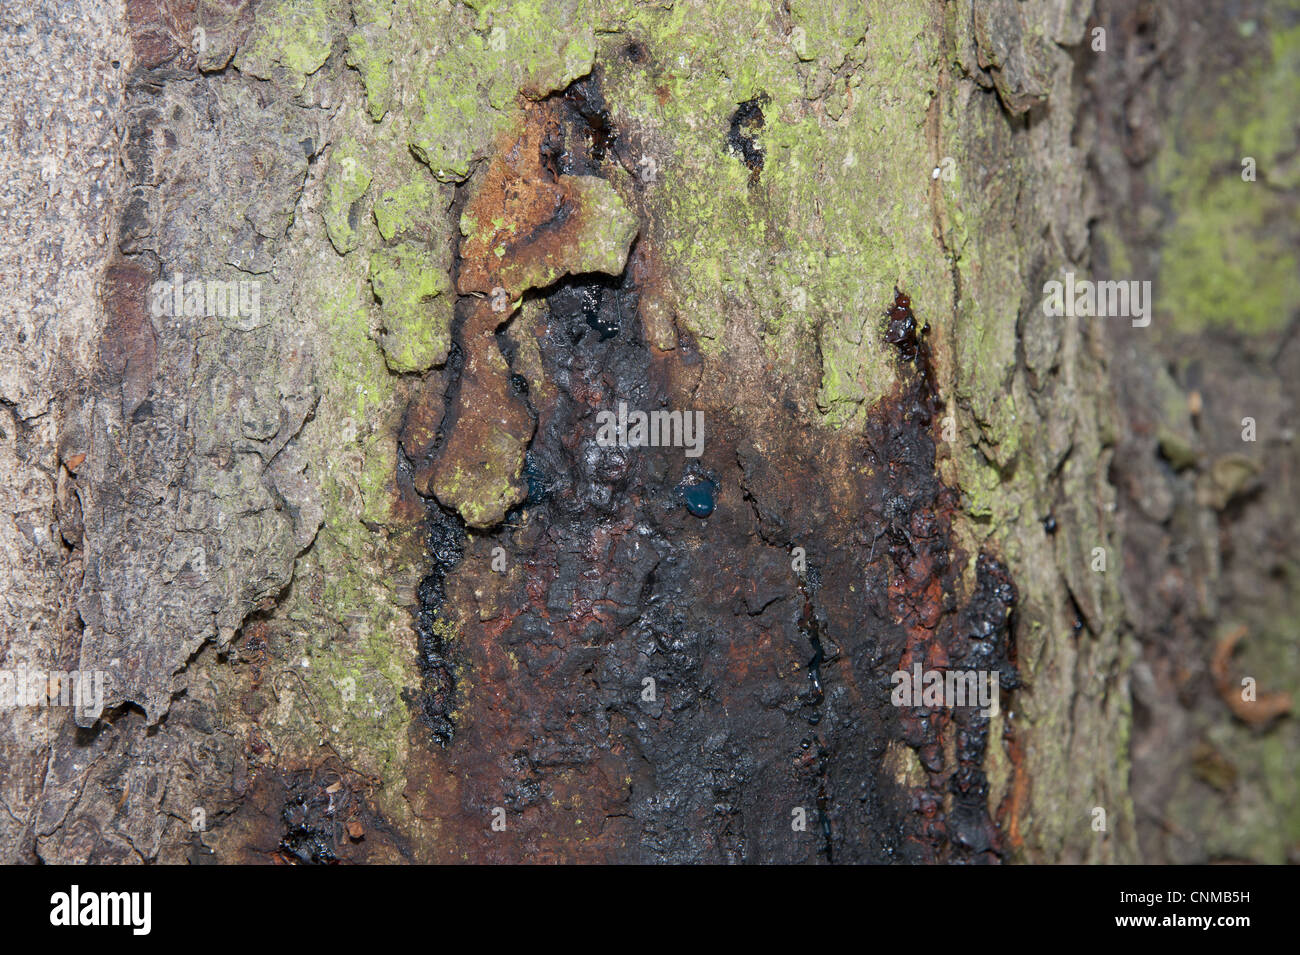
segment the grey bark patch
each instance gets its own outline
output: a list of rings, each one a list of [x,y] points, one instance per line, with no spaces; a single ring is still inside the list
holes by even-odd
[[[162,72],[134,85],[130,101],[130,171],[141,207],[121,236],[124,250],[159,254],[161,287],[152,287],[153,270],[135,261],[110,270],[104,301],[108,322],[100,346],[100,367],[86,405],[70,408],[70,417],[83,419],[89,448],[79,486],[83,508],[86,572],[78,605],[85,627],[80,663],[82,670],[105,670],[108,676],[105,710],[137,702],[153,725],[166,714],[188,660],[209,639],[227,645],[251,609],[278,594],[289,580],[295,556],[312,543],[323,509],[292,442],[317,399],[311,350],[286,316],[292,294],[272,271],[255,277],[227,265],[243,247],[271,256],[293,216],[308,165],[300,143],[320,137],[314,120],[284,104],[259,105],[248,85]],[[77,713],[78,724],[91,727],[99,713]]]

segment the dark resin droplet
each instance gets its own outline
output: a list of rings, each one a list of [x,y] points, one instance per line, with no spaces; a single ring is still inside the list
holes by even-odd
[[[545,501],[549,497],[550,487],[548,480],[533,458],[531,452],[526,455],[523,474],[527,483],[527,503],[535,505]]]
[[[605,341],[617,335],[620,326],[615,322],[609,321],[597,315],[592,317],[587,318],[587,325],[598,333],[600,341]]]
[[[679,489],[685,500],[688,510],[694,515],[701,518],[708,517],[713,511],[716,505],[717,483],[710,479],[706,479],[693,484],[680,485]]]

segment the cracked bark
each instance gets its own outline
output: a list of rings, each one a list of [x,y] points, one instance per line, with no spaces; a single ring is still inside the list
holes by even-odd
[[[1142,430],[1117,412],[1111,387],[1127,387],[1102,327],[1048,320],[1038,307],[1042,282],[1061,268],[1088,269],[1090,220],[1106,207],[1086,167],[1088,2],[914,4],[899,27],[884,5],[845,5],[827,24],[798,4],[758,12],[705,63],[674,73],[694,48],[654,14],[595,3],[562,40],[534,40],[508,13],[451,5],[129,3],[43,2],[21,21],[67,46],[63,72],[11,43],[5,51],[43,102],[86,84],[101,106],[15,132],[34,156],[61,138],[97,145],[64,152],[48,189],[9,200],[14,276],[36,275],[40,248],[63,243],[46,282],[12,279],[1,330],[18,361],[0,378],[6,665],[108,671],[109,692],[100,713],[11,710],[3,726],[3,857],[52,861],[1131,861],[1139,855],[1127,760],[1135,596],[1088,567],[1094,546],[1120,555],[1113,450]],[[1002,714],[901,713],[888,702],[894,669],[962,663],[1002,672]],[[595,415],[624,401],[634,409],[702,410],[704,454],[598,446]],[[151,286],[174,277],[260,282],[256,314],[157,314]],[[463,81],[469,119],[430,139],[448,89]],[[895,284],[910,294],[918,328],[886,324]],[[896,156],[875,149],[866,128],[901,117]],[[701,213],[701,192],[717,188],[727,203]],[[64,6],[98,29],[54,21]],[[1091,829],[1094,806],[1108,809],[1108,832]]]

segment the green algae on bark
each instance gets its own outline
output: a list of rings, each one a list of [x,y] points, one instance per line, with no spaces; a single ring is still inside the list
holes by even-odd
[[[939,28],[925,9],[875,4],[829,9],[800,5],[787,17],[761,2],[723,9],[704,4],[678,4],[666,15],[637,9],[626,27],[650,53],[645,63],[612,56],[604,60],[609,100],[619,126],[631,132],[657,172],[644,188],[675,314],[709,354],[719,355],[739,328],[750,327],[770,355],[818,354],[822,373],[817,403],[829,424],[842,425],[859,418],[894,382],[893,366],[878,340],[879,310],[895,285],[926,291],[932,314],[947,314],[949,281],[943,250],[933,238],[928,190],[933,159],[925,120],[934,89],[919,78],[932,74],[940,58]],[[761,102],[762,124],[753,134],[763,154],[762,170],[752,170],[727,145],[728,128],[742,103]]]
[[[358,156],[359,151],[355,143],[347,143],[333,149],[326,184],[325,206],[322,212],[331,243],[340,254],[345,254],[357,248],[361,238],[361,229],[364,219],[361,202],[372,181],[372,171]]]
[[[282,78],[290,88],[302,90],[308,75],[316,72],[327,60],[340,23],[344,21],[348,5],[347,0],[275,0],[259,9],[251,35],[235,57],[235,65],[242,71],[263,79]]]
[[[379,341],[390,369],[399,373],[422,371],[446,361],[451,342],[450,328],[453,310],[450,279],[446,265],[436,254],[413,244],[403,244],[395,247],[379,249],[372,254],[370,261],[370,278],[375,298],[381,303],[384,331]]]
[[[1217,80],[1218,95],[1210,106],[1182,111],[1158,162],[1157,179],[1170,196],[1173,220],[1161,253],[1158,286],[1160,313],[1177,331],[1194,333],[1208,327],[1232,328],[1248,334],[1276,332],[1288,326],[1300,301],[1300,264],[1295,251],[1300,238],[1294,191],[1300,180],[1294,112],[1300,97],[1300,27],[1274,32],[1269,55]],[[1243,179],[1246,158],[1254,161],[1255,181]]]

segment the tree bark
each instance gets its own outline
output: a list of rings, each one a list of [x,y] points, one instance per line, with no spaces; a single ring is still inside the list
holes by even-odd
[[[784,2],[245,0],[43,0],[5,18],[6,167],[26,188],[5,198],[5,368],[0,373],[4,668],[102,674],[105,696],[84,707],[16,706],[5,712],[0,850],[7,860],[126,862],[670,861],[985,862],[1280,861],[1300,837],[1287,791],[1295,725],[1234,708],[1213,663],[1217,628],[1241,619],[1277,638],[1293,607],[1288,365],[1295,360],[1294,228],[1267,255],[1238,320],[1225,321],[1208,268],[1178,271],[1158,254],[1211,258],[1190,234],[1213,163],[1168,166],[1194,142],[1232,136],[1196,121],[1199,81],[1189,69],[1218,14],[1160,14],[1104,1]],[[1152,325],[1045,314],[1045,284],[1069,271],[1081,279],[1157,279]],[[915,670],[993,672],[1000,706],[897,706],[895,676]],[[1247,71],[1262,103],[1285,97],[1288,32],[1265,8],[1223,67]],[[1235,227],[1261,244],[1296,196],[1292,138],[1258,136],[1262,211]],[[1241,448],[1233,375],[1258,381],[1261,443]],[[1245,644],[1266,692],[1295,683],[1295,654]],[[665,425],[648,444],[632,437],[638,411]],[[1213,814],[1237,813],[1233,835],[1214,835]],[[1276,554],[1233,564],[1224,547]]]

